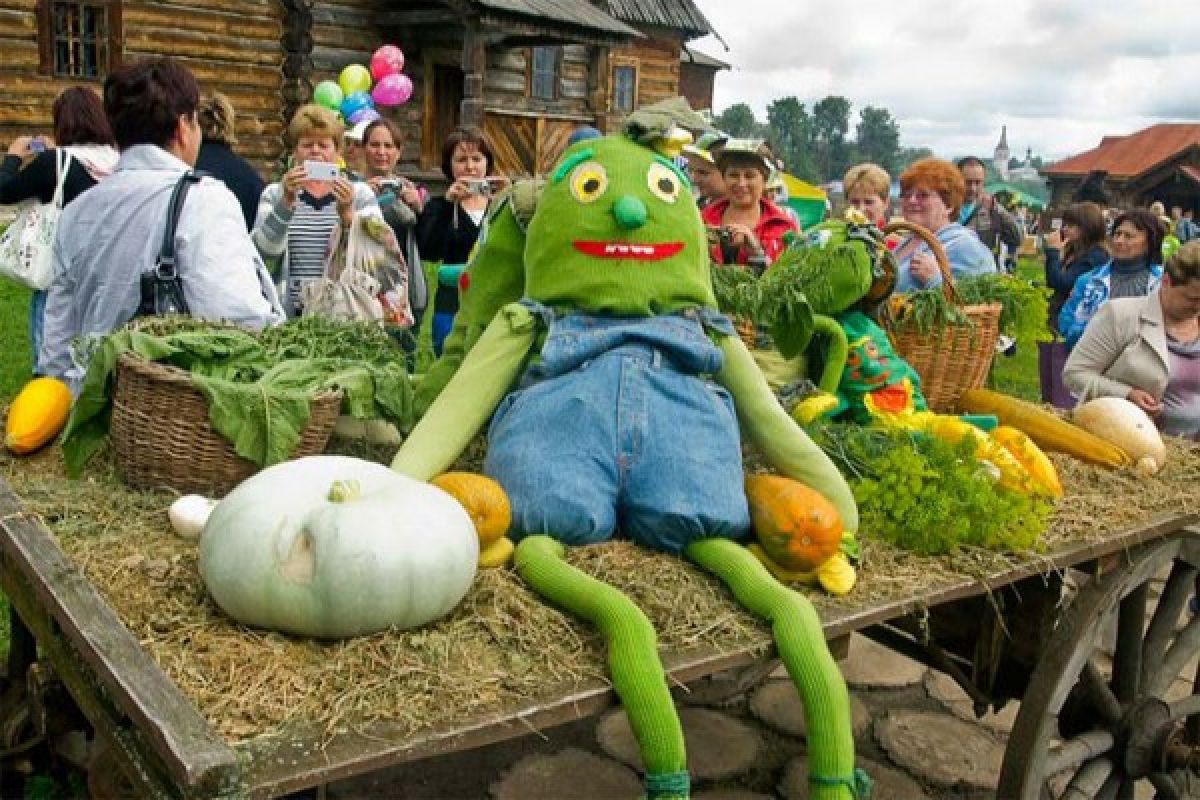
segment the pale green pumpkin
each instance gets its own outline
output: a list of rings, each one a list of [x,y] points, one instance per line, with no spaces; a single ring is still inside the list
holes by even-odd
[[[434,486],[405,477],[379,464],[341,456],[316,456],[276,465],[244,481],[215,507],[200,537],[199,570],[216,604],[231,617],[247,625],[314,637],[339,638],[394,628],[415,628],[447,614],[459,603],[473,582],[479,555],[478,539],[470,516],[453,497]]]

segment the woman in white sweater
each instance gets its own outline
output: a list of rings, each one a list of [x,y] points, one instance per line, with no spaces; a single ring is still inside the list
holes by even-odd
[[[316,105],[305,105],[298,110],[288,126],[287,137],[292,146],[291,166],[280,181],[269,185],[261,197],[252,237],[255,244],[282,284],[281,297],[289,316],[300,315],[300,289],[306,283],[322,276],[330,240],[336,226],[348,229],[354,214],[363,211],[380,213],[374,193],[365,183],[353,183],[338,167],[344,129],[340,120],[329,110]],[[327,174],[320,164],[330,165]]]

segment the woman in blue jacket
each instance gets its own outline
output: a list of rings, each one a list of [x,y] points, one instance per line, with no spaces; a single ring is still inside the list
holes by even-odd
[[[1078,277],[1071,292],[1058,317],[1058,330],[1065,339],[1068,350],[1078,341],[1088,323],[1102,305],[1110,299],[1144,296],[1157,289],[1162,276],[1161,253],[1163,230],[1156,216],[1147,210],[1139,209],[1121,214],[1115,220],[1111,244],[1112,258],[1100,266]]]

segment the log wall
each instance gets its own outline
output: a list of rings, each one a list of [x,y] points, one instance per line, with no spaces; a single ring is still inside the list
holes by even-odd
[[[281,37],[283,11],[280,0],[125,0],[121,5],[123,40],[122,60],[165,54],[177,57],[195,73],[203,91],[220,90],[229,96],[238,111],[239,152],[263,167],[276,159],[281,149]],[[0,106],[0,139],[6,143],[18,134],[51,131],[51,106],[58,93],[71,86],[87,84],[100,91],[101,80],[61,79],[39,73],[37,0],[0,0],[0,96],[7,98]]]

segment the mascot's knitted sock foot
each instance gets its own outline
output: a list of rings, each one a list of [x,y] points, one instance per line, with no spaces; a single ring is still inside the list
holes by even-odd
[[[643,612],[628,598],[615,589],[581,572],[564,561],[562,544],[546,536],[532,536],[522,540],[517,547],[515,561],[519,574],[541,595],[551,602],[592,623],[599,629],[607,644],[609,669],[614,688],[626,711],[646,768],[645,797],[651,800],[689,797],[689,788],[683,733],[657,652],[655,631]]]
[[[699,565],[722,579],[745,608],[771,622],[778,651],[801,697],[808,726],[808,746],[810,797],[814,800],[849,800],[869,797],[869,777],[854,768],[854,750],[849,699],[845,683],[826,645],[821,624],[814,609],[807,599],[777,582],[760,562],[744,547],[732,541],[714,538],[694,542],[685,549],[685,554]]]

